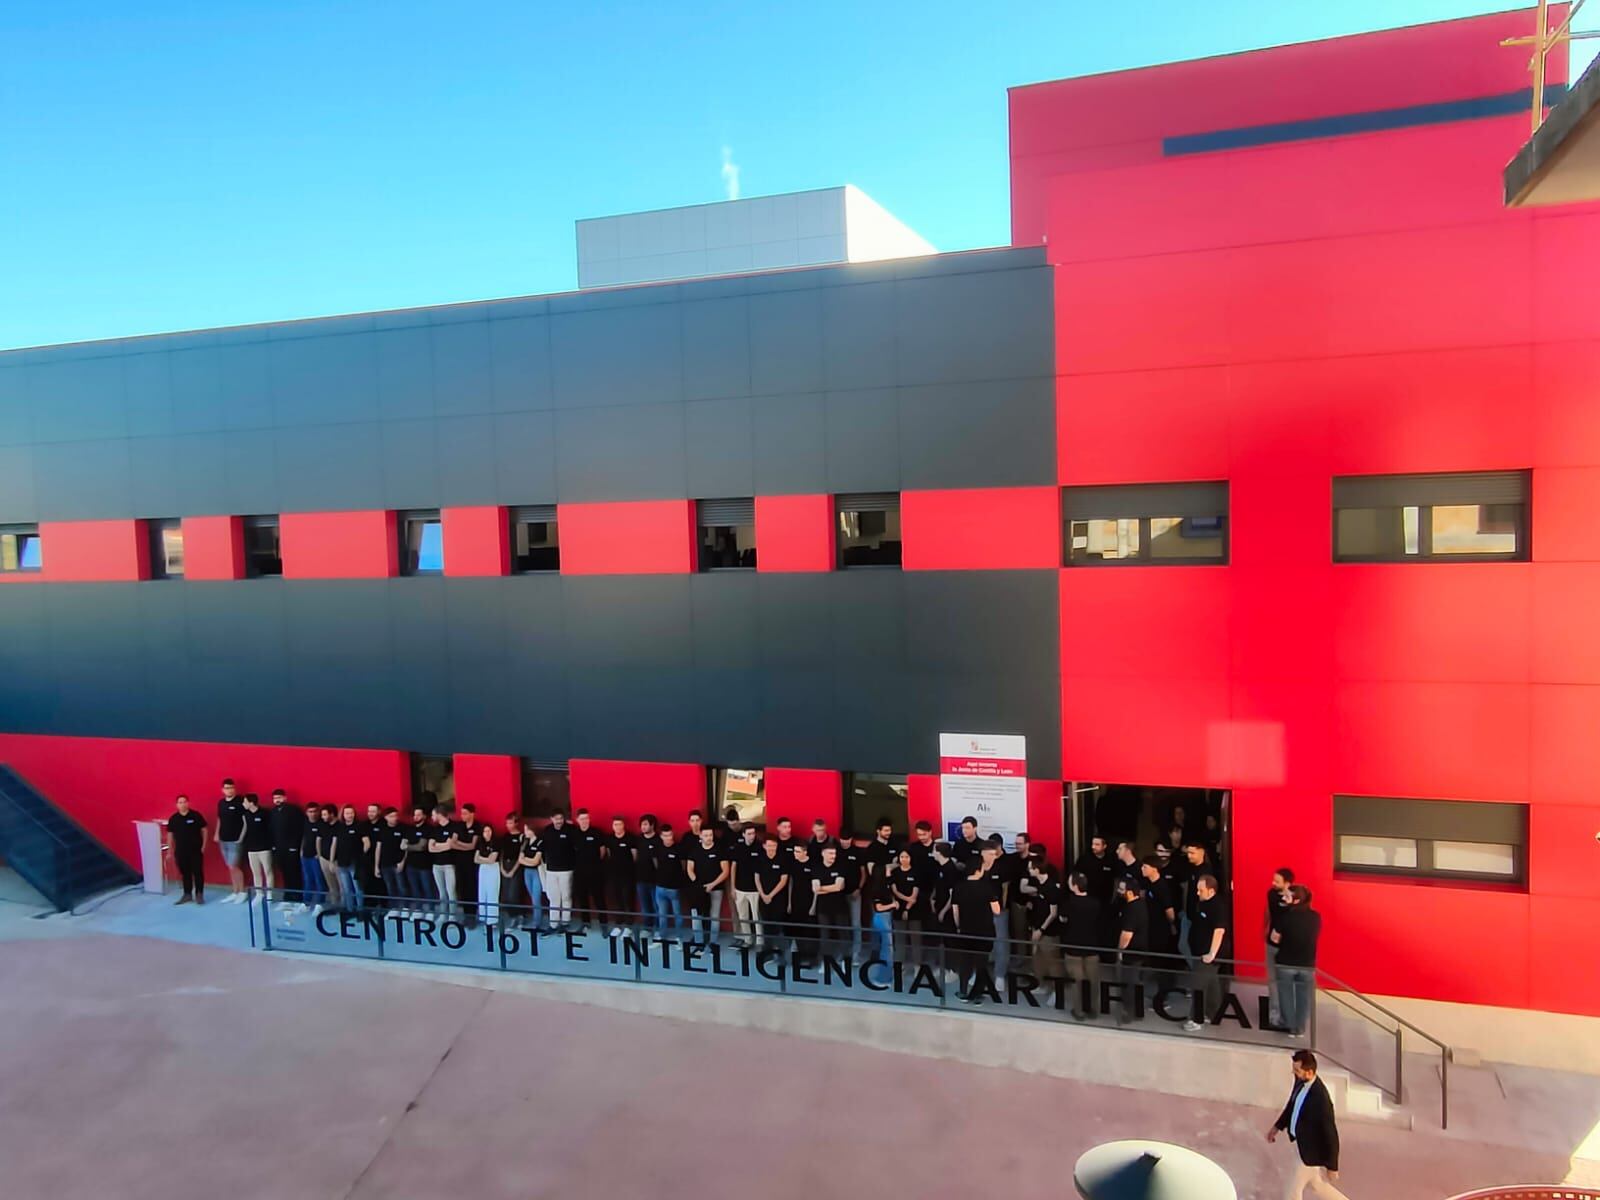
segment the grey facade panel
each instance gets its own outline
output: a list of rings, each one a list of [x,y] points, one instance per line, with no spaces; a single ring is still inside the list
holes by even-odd
[[[208,515],[1055,485],[1051,269],[1032,248],[194,333],[0,354],[0,523]],[[56,584],[0,588],[0,729],[71,734],[364,747],[910,772],[936,771],[940,728],[1016,729],[1029,736],[1031,771],[1052,775],[1060,760],[1056,572],[921,573],[865,570],[811,574],[725,573],[675,576]]]

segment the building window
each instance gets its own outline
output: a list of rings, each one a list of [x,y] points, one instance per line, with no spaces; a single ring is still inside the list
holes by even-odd
[[[756,566],[754,502],[750,497],[729,499],[698,500],[697,507],[698,565],[701,572],[721,570],[753,570]]]
[[[1196,565],[1225,564],[1228,559],[1228,486],[1226,482],[1198,482],[1194,483],[1072,487],[1063,488],[1064,560],[1067,566],[1112,565]]]
[[[151,519],[146,522],[149,545],[150,579],[154,580],[181,579],[184,575],[184,547],[182,525],[180,519]]]
[[[572,813],[568,764],[565,760],[548,760],[524,759],[522,778],[522,813],[526,819],[545,821],[558,811],[570,818]]]
[[[863,836],[872,837],[878,820],[886,818],[892,823],[895,834],[909,836],[908,781],[904,774],[854,773],[846,777],[842,817],[843,827]]]
[[[42,569],[41,544],[36,525],[0,525],[0,573],[36,573]]]
[[[842,568],[865,567],[900,567],[902,559],[900,497],[898,493],[838,494],[836,501],[838,532],[838,566]]]
[[[413,805],[431,814],[438,805],[453,806],[455,801],[455,787],[453,775],[453,755],[413,753],[411,757]]]
[[[509,517],[511,524],[511,571],[515,574],[558,572],[560,568],[560,555],[556,507],[552,505],[536,505],[511,508]]]
[[[243,518],[242,527],[245,562],[245,573],[247,578],[259,578],[278,577],[282,575],[279,520],[277,516],[252,516]]]
[[[400,574],[409,576],[442,574],[444,568],[442,525],[438,511],[434,510],[400,512],[398,523],[400,543]]]
[[[720,821],[724,812],[730,807],[736,809],[740,820],[748,824],[765,824],[766,808],[763,769],[713,768],[708,771],[709,795],[709,812],[715,820]]]
[[[1522,883],[1526,876],[1527,808],[1522,804],[1351,796],[1334,796],[1334,820],[1337,869],[1342,872],[1465,881]]]
[[[1529,515],[1530,473],[1526,471],[1338,477],[1333,480],[1334,560],[1344,562],[1465,561],[1518,561],[1530,558]]]

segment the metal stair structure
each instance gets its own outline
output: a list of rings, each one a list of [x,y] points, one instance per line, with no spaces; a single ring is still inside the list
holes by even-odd
[[[93,895],[137,883],[140,874],[8,766],[0,762],[0,857],[60,912],[68,912]]]

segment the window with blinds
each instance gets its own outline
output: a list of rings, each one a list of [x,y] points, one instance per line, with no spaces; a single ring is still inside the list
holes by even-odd
[[[1333,545],[1335,562],[1463,561],[1526,561],[1530,556],[1529,503],[1532,477],[1528,471],[1336,477],[1333,481]]]
[[[1381,875],[1397,875],[1465,881],[1519,883],[1526,879],[1527,807],[1523,804],[1338,795],[1334,797],[1335,862],[1339,871]]]
[[[1072,487],[1063,488],[1064,563],[1069,566],[1118,565],[1203,565],[1226,564],[1228,555],[1228,485],[1224,480],[1186,483]]]
[[[874,493],[840,494],[835,499],[838,546],[838,566],[842,569],[865,567],[900,567],[902,559],[902,543],[899,493]]]
[[[702,499],[697,502],[698,569],[702,572],[734,570],[754,570],[756,566],[756,547],[753,498]]]
[[[511,571],[515,574],[527,574],[560,572],[560,553],[556,505],[550,504],[513,507],[509,514],[510,524]]]

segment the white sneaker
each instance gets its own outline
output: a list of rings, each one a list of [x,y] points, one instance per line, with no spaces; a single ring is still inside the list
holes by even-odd
[[[613,926],[609,932],[609,937],[614,938],[620,938],[623,934],[623,929],[619,926]]]
[[[1199,1032],[1204,1028],[1201,1024],[1191,1020],[1186,1020],[1183,1025],[1184,1031],[1192,1033]]]

